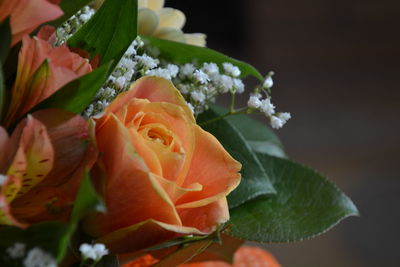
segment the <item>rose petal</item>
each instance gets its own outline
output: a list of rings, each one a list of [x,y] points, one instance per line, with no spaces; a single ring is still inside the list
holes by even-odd
[[[204,206],[227,195],[237,187],[240,181],[240,176],[239,172],[241,168],[241,164],[232,158],[226,151],[214,136],[200,128],[198,125],[195,128],[196,139],[195,150],[194,149],[190,170],[182,187],[185,187],[196,182],[200,183],[203,187],[202,192],[190,192],[177,201],[177,208],[190,208]],[[207,165],[206,169],[204,166],[205,162]]]
[[[128,227],[117,230],[96,240],[96,242],[105,244],[113,253],[125,253],[143,249],[153,246],[159,243],[164,242],[180,235],[197,234],[204,234],[194,228],[173,225],[150,219]]]
[[[210,233],[216,230],[216,227],[220,224],[224,223],[229,220],[229,210],[226,198],[224,197],[207,205],[196,208],[178,210],[180,218],[181,218],[183,225],[196,228],[203,232]]]
[[[149,174],[146,166],[130,144],[130,136],[128,131],[115,116],[111,114],[101,128],[97,130],[97,140],[99,151],[103,154],[100,159],[107,173],[107,179],[104,184],[105,200],[108,211],[106,214],[97,214],[88,219],[91,229],[87,229],[95,236],[108,233],[120,228],[129,226],[151,218],[176,225],[181,225],[180,220],[175,208],[168,195],[156,179]]]
[[[115,112],[120,109],[127,104],[134,98],[148,99],[151,102],[167,102],[178,105],[182,107],[187,117],[190,118],[193,123],[195,122],[193,115],[180,92],[174,86],[171,81],[158,77],[148,76],[141,78],[131,85],[130,90],[121,94],[110,104],[106,110],[106,112]]]

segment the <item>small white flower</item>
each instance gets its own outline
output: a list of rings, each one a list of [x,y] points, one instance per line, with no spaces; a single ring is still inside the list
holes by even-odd
[[[136,56],[135,59],[141,63],[144,66],[148,69],[152,69],[158,66],[159,62],[159,60],[151,57],[144,53],[142,56]]]
[[[240,94],[244,92],[245,88],[243,81],[240,79],[235,78],[234,80],[233,78],[233,86],[238,94]]]
[[[248,107],[257,109],[261,107],[262,103],[258,97],[251,95],[247,103]]]
[[[272,78],[270,75],[264,82],[263,87],[266,88],[270,88],[272,87],[274,83]]]
[[[130,55],[136,55],[136,52],[135,47],[132,43],[128,48],[125,54],[129,56]]]
[[[7,177],[8,176],[1,174],[0,174],[0,186],[4,185],[5,181],[6,183]]]
[[[179,67],[176,65],[172,64],[168,64],[167,67],[168,70],[170,74],[171,78],[172,78],[176,77],[179,71]]]
[[[213,78],[214,82],[220,87],[222,93],[225,93],[229,91],[233,86],[233,80],[230,76],[224,75],[214,75]]]
[[[185,84],[180,84],[178,85],[177,86],[179,90],[180,90],[182,94],[187,94],[190,90],[190,86]]]
[[[22,258],[25,254],[26,245],[22,243],[16,243],[12,246],[7,248],[7,252],[12,259]]]
[[[124,88],[126,82],[126,78],[123,76],[119,77],[118,77],[115,82],[115,84],[117,87],[121,89]]]
[[[282,121],[284,121],[285,124],[290,118],[291,120],[291,114],[287,112],[282,112],[284,113],[279,113],[278,116]]]
[[[261,104],[260,108],[263,113],[267,116],[272,116],[275,112],[275,106],[271,103],[271,99],[270,98],[266,98],[266,99],[261,100]]]
[[[55,259],[49,254],[45,252],[41,249],[37,247],[31,249],[28,254],[26,258],[24,259],[23,263],[25,267],[56,267],[57,265]]]
[[[283,127],[284,123],[284,121],[283,121],[279,118],[275,116],[272,116],[271,119],[271,127],[275,129],[279,129]]]
[[[208,74],[212,75],[213,74],[219,74],[219,69],[217,64],[213,63],[204,63],[202,69],[202,70]]]
[[[193,75],[197,81],[201,83],[202,84],[207,84],[209,81],[210,80],[208,75],[201,70],[195,70],[194,74]]]
[[[128,70],[132,69],[134,68],[136,64],[132,59],[125,57],[123,58],[122,58],[118,65],[121,67],[123,67],[127,69]]]
[[[80,20],[82,20],[84,22],[86,22],[92,17],[88,14],[82,14],[81,16],[80,14],[80,18],[79,16]]]
[[[110,97],[114,97],[116,94],[115,90],[113,88],[107,87],[104,89],[105,96],[106,95]]]
[[[191,98],[196,101],[200,103],[203,103],[204,102],[206,97],[205,97],[204,93],[203,93],[200,91],[195,91],[191,92]]]
[[[134,70],[132,69],[128,70],[124,75],[125,79],[128,81],[130,81],[134,73]]]
[[[180,71],[180,76],[184,77],[192,75],[195,70],[195,68],[193,64],[188,63],[181,66]]]
[[[230,63],[223,63],[223,67],[226,73],[232,76],[232,77],[236,77],[240,76],[241,72],[239,68],[235,66]]]
[[[101,259],[101,258],[109,253],[108,248],[107,250],[104,244],[97,243],[99,244],[90,245],[85,243],[81,245],[79,249],[84,260],[85,259],[91,259],[95,261],[97,261]]]

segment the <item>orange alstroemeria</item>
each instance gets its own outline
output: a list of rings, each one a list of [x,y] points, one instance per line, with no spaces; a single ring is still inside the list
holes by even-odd
[[[236,251],[234,255],[232,264],[222,261],[206,261],[182,264],[177,267],[256,267],[281,267],[281,266],[272,254],[262,249],[255,247],[246,246],[242,246]],[[160,261],[153,257],[149,254],[147,254],[133,261],[122,266],[125,267],[148,267],[152,266]]]
[[[20,41],[24,35],[28,34],[44,23],[51,21],[63,15],[63,11],[56,3],[60,1],[36,0],[0,0],[0,23],[4,21],[7,17],[11,16],[10,22],[12,34],[12,45],[13,45]]]
[[[9,126],[37,104],[51,95],[67,83],[91,71],[92,68],[87,59],[83,58],[77,54],[70,51],[66,46],[56,47],[52,47],[48,42],[37,37],[24,36],[21,49],[18,60],[18,66],[16,80],[11,91],[10,98],[10,104],[4,121],[4,125]]]
[[[0,225],[16,225],[21,227],[37,222],[48,220],[67,220],[84,171],[93,164],[97,155],[93,145],[89,141],[89,132],[87,124],[83,118],[67,112],[55,109],[49,109],[36,112],[20,122],[10,137],[4,129],[0,126]]]
[[[130,90],[120,95],[110,104],[101,118],[96,119],[96,136],[100,157],[96,169],[93,173],[94,180],[106,202],[107,214],[95,214],[87,219],[86,228],[89,233],[99,238],[97,242],[105,243],[112,252],[121,253],[136,251],[180,235],[191,234],[207,234],[215,230],[218,225],[229,220],[229,215],[226,196],[239,185],[241,164],[233,159],[225,150],[215,137],[198,126],[190,110],[179,92],[170,81],[156,77],[144,77],[133,84]]]

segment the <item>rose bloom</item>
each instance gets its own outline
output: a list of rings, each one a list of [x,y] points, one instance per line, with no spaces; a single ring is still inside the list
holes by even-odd
[[[58,47],[52,47],[46,40],[42,39],[44,35],[50,36],[48,28],[44,28],[38,35],[32,38],[28,36],[23,37],[21,49],[19,53],[16,79],[10,93],[10,103],[7,113],[3,122],[4,126],[9,126],[36,105],[54,93],[63,86],[69,82],[93,70],[88,60],[75,53],[70,51],[68,47],[64,46]]]
[[[8,133],[0,126],[0,225],[14,225],[23,227],[32,223],[49,220],[60,220],[67,221],[85,169],[93,165],[97,154],[89,138],[89,132],[87,123],[83,118],[71,113],[55,109],[37,111],[20,122],[9,138]]]
[[[114,253],[124,253],[142,249],[181,235],[192,234],[207,234],[215,230],[218,225],[229,220],[229,214],[226,196],[239,185],[241,164],[233,159],[225,150],[215,137],[199,127],[180,93],[170,81],[157,77],[144,77],[134,83],[129,91],[121,94],[109,105],[103,116],[95,120],[95,130],[100,157],[92,176],[99,192],[104,198],[107,210],[106,214],[98,213],[89,216],[85,223],[85,228],[90,234],[99,238],[96,242],[103,243]]]
[[[24,35],[26,35],[30,33],[45,22],[51,21],[63,15],[61,8],[57,5],[60,0],[0,0],[0,23],[4,21],[7,17],[11,17],[10,21],[12,36],[12,45],[13,45],[20,41]]]

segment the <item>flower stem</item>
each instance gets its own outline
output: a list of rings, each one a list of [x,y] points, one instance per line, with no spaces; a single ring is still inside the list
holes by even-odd
[[[236,94],[232,93],[232,98],[230,108],[230,112],[234,112],[235,110],[235,95]]]

